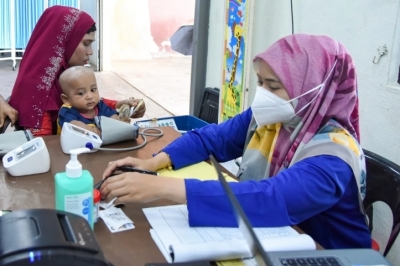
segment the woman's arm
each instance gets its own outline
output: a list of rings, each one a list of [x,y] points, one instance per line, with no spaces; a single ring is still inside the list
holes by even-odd
[[[232,182],[230,186],[248,217],[254,227],[286,226],[297,224],[330,208],[339,201],[350,182],[354,177],[351,169],[344,161],[337,157],[328,155],[323,155],[305,159],[282,171],[274,177],[260,181]],[[181,203],[187,202],[189,214],[189,222],[191,226],[237,226],[231,204],[219,181],[202,181],[194,179],[178,179],[134,173],[125,173],[107,179],[101,187],[102,196],[110,200],[117,196],[121,201],[146,202],[162,198],[171,200]],[[129,158],[114,162],[109,168],[114,168],[119,165],[124,165]],[[358,209],[357,193],[355,194],[354,203]],[[159,159],[167,160],[164,154]],[[354,190],[357,191],[357,187],[354,183]]]
[[[0,94],[0,127],[2,127],[4,123],[5,118],[8,117],[10,118],[12,127],[14,125],[18,118],[18,112],[8,104],[8,103]]]
[[[187,132],[186,134],[179,138],[163,149],[163,151],[169,155],[175,169],[177,169],[208,159],[210,154],[214,155],[218,161],[222,162],[231,160],[241,156],[243,151],[247,132],[253,115],[250,108],[242,113],[220,124],[211,124],[197,130]]]
[[[260,181],[250,181],[235,183],[229,183],[231,187],[253,225],[260,227],[295,225],[309,218],[330,208],[340,200],[353,175],[351,168],[341,159],[334,156],[323,155],[302,160],[291,167],[282,171],[274,177]],[[231,205],[220,183],[216,181],[200,181],[188,178],[185,182],[190,226],[236,226],[236,222]]]
[[[131,120],[129,119],[131,118],[125,117],[120,118],[117,114],[115,114],[110,117],[110,118],[121,121],[126,123],[130,123]]]
[[[183,179],[163,177],[137,173],[127,172],[107,179],[101,186],[100,191],[103,199],[104,198],[107,202],[116,197],[118,198],[116,203],[123,202],[150,202],[162,198],[171,200],[181,204],[186,202],[185,184]]]
[[[96,134],[100,136],[101,136],[101,130],[95,126],[93,125],[88,125],[80,121],[74,120],[72,121],[70,121],[70,123],[79,127],[83,128]]]

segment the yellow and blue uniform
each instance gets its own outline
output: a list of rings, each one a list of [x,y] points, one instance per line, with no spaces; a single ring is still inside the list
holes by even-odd
[[[64,104],[60,109],[57,121],[57,135],[61,134],[62,127],[65,122],[70,122],[76,120],[76,121],[80,121],[86,124],[91,126],[95,126],[95,124],[94,117],[88,117],[82,114],[75,108],[69,105]],[[117,113],[117,112],[109,107],[101,100],[100,100],[96,107],[96,116],[103,116],[110,117]]]
[[[304,159],[290,167],[279,172],[276,176],[256,181],[231,182],[230,185],[253,226],[258,227],[267,227],[297,225],[325,248],[331,249],[338,248],[371,248],[371,237],[363,215],[360,211],[357,182],[349,165],[339,157],[330,155],[320,155]],[[242,113],[218,125],[212,124],[197,130],[190,131],[163,149],[170,157],[175,170],[209,158],[209,154],[213,154],[220,162],[228,161],[241,156],[245,147],[245,139],[252,117],[252,111],[250,108]],[[211,226],[236,227],[237,223],[232,211],[232,207],[219,181],[201,181],[189,178],[185,180],[189,225],[194,226]],[[345,138],[335,140],[344,143]]]

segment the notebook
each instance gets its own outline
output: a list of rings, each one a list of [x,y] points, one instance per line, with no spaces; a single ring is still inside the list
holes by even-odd
[[[282,251],[266,252],[263,248],[255,232],[228,183],[223,176],[218,163],[212,155],[210,155],[210,159],[217,172],[219,181],[220,181],[227,196],[233,206],[234,212],[239,225],[239,229],[245,238],[254,259],[254,265],[279,266],[294,266],[299,265],[304,266],[311,265],[316,266],[321,265],[330,266],[381,266],[392,265],[380,254],[376,251],[371,249],[347,249],[325,250],[310,250],[288,251]]]
[[[195,164],[176,170],[170,170],[165,168],[163,169],[158,170],[159,175],[162,176],[178,178],[182,179],[187,178],[195,178],[201,180],[218,180],[217,174],[213,166],[206,162],[200,162]],[[238,181],[230,177],[226,174],[223,173],[223,176],[228,179],[229,182],[234,181]]]
[[[168,262],[186,262],[207,260],[216,261],[243,258],[247,258],[252,256],[247,246],[242,234],[237,227],[193,227],[189,226],[187,205],[172,205],[166,206],[144,208],[143,211],[151,226],[150,235]],[[263,246],[269,250],[297,250],[303,248],[316,249],[315,243],[311,237],[305,234],[300,234],[290,226],[284,227],[262,228],[256,228],[256,232]]]

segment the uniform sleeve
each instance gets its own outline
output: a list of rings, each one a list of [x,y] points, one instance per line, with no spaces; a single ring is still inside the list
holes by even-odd
[[[70,122],[74,120],[81,121],[79,113],[74,109],[69,107],[64,107],[63,105],[60,109],[58,117],[58,124],[60,128],[62,128],[64,123],[67,122],[69,123]]]
[[[232,182],[230,186],[253,226],[258,227],[269,227],[295,225],[328,209],[339,201],[353,175],[351,168],[342,160],[336,156],[323,155],[305,159],[282,171],[275,177],[258,181]],[[222,226],[226,227],[237,226],[236,220],[233,214],[233,210],[227,197],[218,181],[201,181],[193,179],[185,179],[187,202],[189,214],[189,222],[191,226]]]
[[[202,161],[209,159],[209,155],[212,154],[218,161],[223,162],[237,158],[241,156],[243,151],[247,132],[253,115],[250,108],[240,114],[220,124],[211,124],[197,130],[190,131],[163,149],[170,157],[175,169],[177,169]]]
[[[98,105],[99,110],[98,115],[101,116],[111,117],[113,115],[118,113],[113,109],[111,108],[107,105],[101,100]]]
[[[101,101],[106,104],[106,105],[112,109],[116,110],[114,109],[116,109],[116,105],[118,101],[114,100],[106,99],[107,98],[102,98]]]

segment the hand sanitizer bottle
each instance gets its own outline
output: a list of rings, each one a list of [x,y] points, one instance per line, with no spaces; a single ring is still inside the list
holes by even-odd
[[[66,172],[58,173],[55,176],[55,191],[56,209],[76,214],[85,218],[89,223],[93,230],[93,176],[86,170],[82,170],[82,166],[77,159],[78,154],[79,154],[91,151],[87,148],[79,148],[70,150],[71,157],[70,160],[66,166]]]

